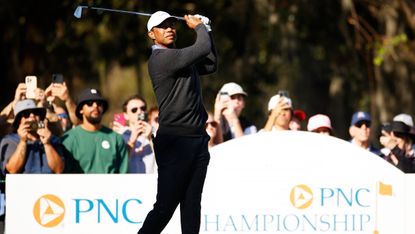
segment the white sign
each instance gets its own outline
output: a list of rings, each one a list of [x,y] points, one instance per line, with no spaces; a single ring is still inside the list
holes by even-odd
[[[211,149],[211,160],[203,194],[201,226],[200,233],[367,233],[414,234],[415,229],[413,220],[415,208],[414,201],[406,196],[415,194],[413,187],[415,180],[414,175],[406,175],[379,157],[337,138],[306,132],[260,133],[227,142]],[[122,175],[8,175],[6,183],[6,234],[37,233],[47,234],[118,233],[137,233],[148,211],[152,209],[156,194],[157,175],[128,174]],[[181,233],[178,209],[163,233],[168,234]]]

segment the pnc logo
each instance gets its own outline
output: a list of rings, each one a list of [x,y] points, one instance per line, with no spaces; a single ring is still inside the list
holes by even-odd
[[[306,185],[301,184],[294,187],[293,187],[290,193],[290,200],[292,205],[296,208],[301,209],[305,209],[309,207],[312,203],[313,199],[313,193],[311,189]]]
[[[38,224],[44,227],[54,227],[58,225],[63,220],[65,213],[65,208],[64,204],[61,199],[56,196],[51,194],[47,194],[42,196],[36,201],[33,209],[33,213],[34,217]]]

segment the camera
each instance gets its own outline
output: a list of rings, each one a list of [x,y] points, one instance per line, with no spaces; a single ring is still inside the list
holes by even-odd
[[[138,120],[145,121],[147,121],[148,118],[146,117],[148,117],[146,112],[143,112],[138,115]]]
[[[45,127],[45,126],[44,122],[40,121],[30,121],[29,123],[28,121],[29,128],[29,132],[33,132],[36,133],[38,129],[46,128]]]

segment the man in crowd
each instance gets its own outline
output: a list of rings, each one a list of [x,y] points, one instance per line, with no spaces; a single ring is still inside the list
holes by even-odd
[[[269,112],[267,121],[264,127],[264,131],[269,131],[290,130],[289,126],[293,116],[293,110],[292,101],[289,97],[280,95],[282,94],[279,94],[272,96],[268,103],[268,112]]]
[[[138,95],[133,95],[126,100],[123,105],[123,112],[128,124],[127,129],[122,134],[125,141],[129,149],[129,160],[128,173],[153,173],[156,167],[152,144],[152,126],[147,121],[147,108],[146,101]]]
[[[371,117],[368,112],[359,111],[354,113],[352,117],[351,122],[349,129],[349,133],[352,139],[351,138],[351,143],[356,145],[357,146],[367,150],[377,155],[381,155],[381,153],[379,149],[377,149],[371,145],[370,141],[371,129]]]
[[[233,82],[231,82],[223,85],[218,94],[216,98],[215,103],[214,120],[220,125],[223,136],[223,141],[241,137],[245,135],[256,133],[258,128],[243,116],[241,114],[245,106],[245,98],[247,94],[242,88],[241,86]]]
[[[108,107],[108,103],[100,94],[97,90],[88,88],[82,91],[79,96],[76,108],[75,113],[81,124],[74,128],[66,132],[62,138],[62,142],[65,147],[67,159],[67,171],[70,173],[126,173],[128,168],[128,150],[121,135],[117,134],[112,130],[101,123],[103,115]]]
[[[15,118],[13,124],[14,132],[5,136],[0,146],[3,162],[2,169],[4,173],[63,173],[64,167],[63,150],[58,137],[54,136],[48,128],[48,122],[45,118],[46,114],[46,109],[42,107],[37,107],[34,100],[26,99],[17,101],[14,109],[14,114]]]

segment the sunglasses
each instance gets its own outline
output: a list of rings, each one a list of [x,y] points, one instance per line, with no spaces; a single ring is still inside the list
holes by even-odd
[[[23,111],[21,115],[21,116],[25,118],[29,118],[31,114],[35,115],[39,115],[33,111]]]
[[[28,110],[21,112],[21,116],[24,118],[29,118],[32,113],[35,116],[37,116],[41,119],[39,120],[44,120],[45,118],[45,117],[41,112],[34,110]]]
[[[96,103],[98,107],[99,105],[101,108],[104,104],[104,103],[103,101],[93,100],[88,100],[90,101],[86,101],[85,103],[87,106],[92,107],[94,103]]]
[[[370,128],[371,123],[368,121],[360,121],[356,123],[355,126],[359,128],[360,128],[364,125],[368,128]]]
[[[138,110],[139,109],[142,111],[146,111],[146,106],[142,106],[140,107],[135,107],[130,109],[130,110],[132,113],[136,113]]]
[[[63,113],[57,114],[57,116],[63,119],[68,119],[69,118],[67,113],[65,112]]]

